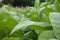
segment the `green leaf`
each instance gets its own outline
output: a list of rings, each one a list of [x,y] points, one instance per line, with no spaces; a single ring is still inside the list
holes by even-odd
[[[38,37],[38,40],[47,40],[51,38],[55,38],[54,34],[52,30],[46,30],[48,31],[44,31],[41,33],[40,34]]]
[[[11,37],[5,37],[1,40],[17,40],[19,38]]]
[[[59,39],[51,38],[48,40],[57,40]]]
[[[20,39],[18,40],[24,40],[24,35],[22,31],[20,30],[16,31],[10,36],[15,37]]]
[[[60,12],[60,5],[58,1],[59,0],[55,0],[54,6],[55,4],[55,10],[58,12]]]
[[[35,6],[33,7],[37,8],[40,8],[40,0],[35,0]]]
[[[52,0],[46,0],[46,2],[50,2]]]
[[[24,34],[25,38],[34,39],[32,40],[37,40],[38,36],[37,35],[34,31],[30,31]]]
[[[51,8],[46,7],[44,11],[44,14],[45,12],[46,16],[49,16],[49,13],[55,11]]]
[[[47,2],[43,2],[43,4],[42,2],[40,6],[42,7],[46,7],[47,6]]]
[[[11,31],[17,23],[18,22],[5,11],[2,9],[0,9],[0,33],[1,37],[8,36],[9,35]]]
[[[49,17],[52,25],[53,27],[54,32],[56,37],[60,40],[60,13],[56,12],[52,12],[54,13],[50,13]]]
[[[43,22],[36,22],[27,20],[22,22],[21,22],[14,27],[10,35],[14,33],[16,31],[20,29],[25,27],[25,28],[30,25],[36,25],[44,27],[48,26],[52,26],[50,24]]]
[[[55,0],[46,0],[47,4],[53,4]]]
[[[60,0],[57,1],[60,3]]]
[[[31,12],[30,20],[35,21],[40,21],[39,14],[38,16],[38,11],[36,10]]]

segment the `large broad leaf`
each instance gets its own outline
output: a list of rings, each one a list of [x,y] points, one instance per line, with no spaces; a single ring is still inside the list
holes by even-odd
[[[60,13],[56,12],[52,12],[54,13],[50,13],[49,17],[52,25],[53,27],[54,32],[57,38],[60,40]]]
[[[17,23],[17,21],[9,15],[6,11],[2,10],[0,10],[0,27],[3,27],[4,29],[4,27],[10,30],[11,32],[11,30]],[[2,28],[2,30],[3,30],[3,29]]]
[[[3,36],[4,33],[6,36],[9,35],[9,34],[12,28],[17,24],[16,20],[14,20],[12,17],[11,18],[10,15],[3,11],[0,11],[0,35],[2,35]],[[7,34],[7,35],[6,34]]]
[[[38,40],[47,40],[51,38],[54,38],[55,37],[53,31],[51,30],[47,30],[49,31],[44,31],[39,35]]]
[[[21,22],[15,26],[11,33],[12,35],[15,31],[28,26],[31,25],[36,25],[44,27],[48,26],[52,26],[50,24],[43,22],[35,22],[28,20]]]
[[[3,9],[0,9],[0,38],[3,38],[4,36],[9,36],[10,33],[11,31],[13,29],[15,25],[17,25],[17,21],[13,17],[11,17],[11,15],[7,12],[8,11],[3,8]],[[11,35],[15,37],[19,37],[22,40],[23,39],[23,33],[22,32],[20,32],[20,30]],[[4,10],[3,9],[4,9]]]

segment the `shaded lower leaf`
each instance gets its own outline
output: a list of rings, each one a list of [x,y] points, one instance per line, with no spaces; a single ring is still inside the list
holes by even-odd
[[[25,38],[34,39],[32,40],[37,40],[38,36],[34,31],[30,31],[24,34]]]

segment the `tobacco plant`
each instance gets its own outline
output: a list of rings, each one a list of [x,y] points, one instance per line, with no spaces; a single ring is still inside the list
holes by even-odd
[[[60,0],[45,0],[47,1],[42,3],[38,2],[41,0],[35,0],[35,4],[34,7],[28,7],[24,10],[20,11],[21,9],[16,7],[16,8],[11,7],[7,5],[5,5],[1,8],[0,9],[0,40],[60,40],[60,13],[59,15],[60,11]]]

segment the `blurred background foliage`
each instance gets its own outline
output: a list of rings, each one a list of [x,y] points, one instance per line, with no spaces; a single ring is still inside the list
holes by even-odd
[[[0,0],[0,6],[5,5],[12,5],[14,7],[18,6],[19,7],[24,6],[22,7],[30,6],[34,6],[34,4],[35,0]],[[40,2],[45,2],[45,0],[40,0]]]

